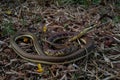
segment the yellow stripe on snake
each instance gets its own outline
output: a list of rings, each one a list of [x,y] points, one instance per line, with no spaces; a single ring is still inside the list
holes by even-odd
[[[81,48],[76,51],[63,56],[50,56],[45,54],[45,51],[42,50],[40,45],[39,44],[38,40],[36,36],[36,35],[33,34],[28,32],[24,32],[22,33],[18,33],[12,36],[11,35],[10,42],[11,46],[14,51],[21,57],[26,60],[37,63],[52,64],[64,64],[71,63],[83,58],[89,54],[88,52],[92,50],[94,48],[93,41],[90,37],[87,37],[85,46],[83,47],[85,48]],[[34,46],[36,51],[38,54],[29,54],[20,48],[16,42],[17,38],[18,39],[22,37],[28,37],[32,39],[33,43]]]

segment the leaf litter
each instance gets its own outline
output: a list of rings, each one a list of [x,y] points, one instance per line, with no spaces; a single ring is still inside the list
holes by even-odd
[[[48,7],[46,6],[42,7],[35,1],[25,1],[25,2],[18,5],[19,4],[12,4],[11,6],[7,3],[1,4],[0,21],[0,26],[1,26],[0,33],[0,80],[22,80],[20,79],[27,80],[77,80],[81,79],[86,80],[86,79],[91,80],[119,80],[120,78],[120,25],[119,21],[115,22],[113,18],[119,15],[119,11],[118,14],[116,10],[113,5],[107,6],[103,6],[99,5],[97,6],[93,6],[87,9],[84,8],[80,6],[66,6],[61,7],[51,4],[52,5]],[[8,24],[5,26],[2,25],[5,21],[10,21],[13,26],[12,27],[12,31],[7,31],[10,32],[17,31],[17,32],[21,31],[26,32],[24,31],[29,31],[34,33],[39,37],[43,36],[42,37],[46,36],[48,37],[55,33],[67,31],[70,32],[81,32],[83,29],[88,27],[88,26],[96,24],[98,27],[95,28],[86,35],[88,35],[94,39],[95,44],[96,48],[91,52],[91,55],[86,57],[82,60],[65,65],[53,65],[38,64],[32,63],[20,58],[15,52],[11,49],[9,40],[11,33],[3,34],[6,29]],[[35,52],[33,46],[30,42],[26,43],[22,43],[21,42],[20,47],[29,52],[32,54],[36,53]],[[42,71],[36,71],[39,69],[43,69]],[[42,35],[39,34],[44,34]]]

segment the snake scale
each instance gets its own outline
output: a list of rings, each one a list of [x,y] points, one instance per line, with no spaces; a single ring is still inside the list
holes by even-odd
[[[44,48],[45,55],[46,54],[50,56],[62,56],[69,55],[69,54],[74,52],[79,49],[80,49],[80,44],[79,44],[75,42],[70,43],[69,45],[64,43],[67,41],[65,40],[69,41],[67,40],[78,33],[72,32],[60,32],[62,33],[57,33],[54,35],[50,36],[47,40],[53,44],[49,44],[49,43],[43,46]]]
[[[26,60],[37,63],[52,64],[65,64],[73,62],[83,58],[89,54],[88,52],[92,50],[94,47],[94,41],[89,37],[85,37],[87,38],[86,41],[86,45],[85,43],[84,48],[81,48],[77,50],[76,51],[66,55],[62,56],[50,56],[45,54],[45,53],[41,48],[41,46],[40,46],[37,38],[36,35],[33,34],[28,32],[24,32],[22,33],[18,33],[12,36],[11,35],[10,42],[11,46],[14,51],[21,57]],[[22,37],[28,37],[32,39],[34,47],[38,54],[29,54],[20,48],[16,42],[17,38],[18,39]],[[69,34],[65,35],[68,36],[68,35]],[[53,39],[52,41],[54,41]]]

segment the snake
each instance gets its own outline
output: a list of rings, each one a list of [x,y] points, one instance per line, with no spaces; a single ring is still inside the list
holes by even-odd
[[[74,52],[79,49],[80,49],[80,44],[76,43],[78,42],[73,42],[68,45],[69,44],[65,44],[66,40],[67,40],[73,36],[74,36],[78,33],[72,32],[60,32],[62,33],[57,33],[54,35],[49,37],[48,40],[50,42],[47,42],[48,44],[47,43],[44,47],[43,45],[45,54],[49,55],[50,56],[64,56]]]
[[[41,46],[40,46],[36,35],[32,33],[28,32],[18,32],[20,33],[16,33],[16,34],[11,36],[10,39],[10,43],[11,47],[16,53],[17,54],[22,58],[28,61],[36,63],[51,64],[66,64],[74,62],[79,60],[90,54],[90,52],[93,48],[94,50],[94,43],[93,39],[92,39],[89,37],[87,37],[86,41],[86,45],[83,47],[85,48],[79,49],[76,51],[67,55],[63,56],[50,56],[46,55],[42,49],[41,50]],[[33,43],[34,46],[36,51],[38,54],[29,54],[25,51],[20,48],[16,42],[16,40],[17,40],[22,37],[28,37],[32,39]]]

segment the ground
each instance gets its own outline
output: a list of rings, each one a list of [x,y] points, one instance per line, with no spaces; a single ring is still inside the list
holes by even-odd
[[[119,7],[116,7],[112,5],[92,5],[86,8],[86,7],[79,5],[72,5],[62,6],[56,5],[51,3],[51,4],[47,6],[38,4],[38,2],[34,1],[16,2],[19,4],[11,4],[14,2],[6,2],[2,1],[0,6],[0,32],[0,80],[82,80],[119,80],[120,78],[120,25],[119,21],[120,16]],[[38,64],[27,61],[16,54],[16,52],[11,48],[10,41],[10,37],[15,34],[17,33],[24,32],[29,32],[33,33],[37,35],[37,37],[48,37],[58,33],[67,32],[78,32],[78,33],[89,27],[93,26],[96,25],[96,27],[88,32],[85,36],[88,36],[94,40],[94,49],[92,49],[89,56],[87,56],[83,59],[67,64],[54,64],[50,65],[46,64]],[[29,43],[20,43],[19,46],[26,51],[30,52],[31,53],[35,53],[33,49],[33,44],[28,42]],[[38,67],[42,69],[42,71],[38,71]]]

